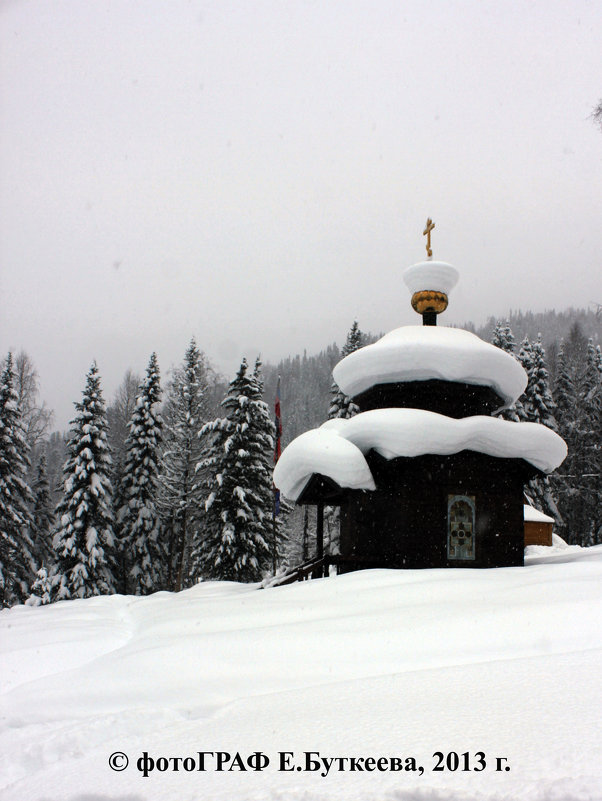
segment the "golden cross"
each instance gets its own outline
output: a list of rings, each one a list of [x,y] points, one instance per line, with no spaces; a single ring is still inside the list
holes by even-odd
[[[435,224],[433,222],[431,218],[427,218],[426,227],[422,234],[427,236],[427,245],[426,243],[427,254],[429,258],[432,257],[431,240],[431,231],[435,228]]]

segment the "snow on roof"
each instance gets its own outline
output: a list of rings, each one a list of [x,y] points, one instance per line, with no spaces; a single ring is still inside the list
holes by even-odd
[[[370,470],[360,450],[354,445],[336,432],[323,428],[310,430],[299,436],[285,448],[274,470],[274,483],[289,498],[297,500],[309,480],[313,474],[321,474],[334,480],[339,486],[354,489],[375,489],[374,481]]]
[[[529,505],[525,504],[524,507],[524,521],[528,522],[549,523],[555,523],[554,519],[551,517],[546,515],[537,509]]]
[[[391,331],[375,343],[351,353],[335,366],[333,373],[335,381],[346,394],[353,397],[379,384],[437,379],[491,387],[503,398],[504,404],[509,405],[523,393],[527,383],[527,376],[520,363],[509,354],[468,331],[440,326],[406,326]]]
[[[448,294],[458,281],[459,274],[456,268],[445,262],[428,260],[413,265],[407,268],[403,273],[403,278],[406,284],[412,293],[428,290],[437,291]]]
[[[394,408],[374,410],[359,414],[350,419],[333,419],[294,440],[283,452],[274,472],[274,482],[287,497],[297,500],[313,474],[318,473],[330,477],[341,486],[356,489],[375,489],[374,480],[363,456],[373,449],[387,459],[433,454],[450,455],[467,449],[501,458],[522,458],[544,472],[551,472],[564,460],[567,450],[565,442],[552,430],[536,423],[517,423],[486,416],[476,416],[456,419],[424,410]]]

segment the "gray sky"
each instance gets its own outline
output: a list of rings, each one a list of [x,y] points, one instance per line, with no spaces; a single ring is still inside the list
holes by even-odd
[[[602,302],[602,135],[587,117],[602,94],[602,3],[580,0],[534,2],[332,1],[157,0],[0,0],[0,353],[25,348],[39,369],[43,396],[56,411],[56,427],[66,427],[92,359],[96,357],[109,401],[128,366],[142,373],[154,349],[164,373],[181,359],[192,334],[214,363],[230,377],[244,355],[272,361],[307,348],[310,353],[344,337],[355,317],[364,330],[378,331],[421,322],[411,310],[401,271],[425,255],[422,232],[427,215],[434,218],[433,256],[453,263],[462,274],[442,323],[482,322],[489,314],[504,315],[510,308],[540,310]]]

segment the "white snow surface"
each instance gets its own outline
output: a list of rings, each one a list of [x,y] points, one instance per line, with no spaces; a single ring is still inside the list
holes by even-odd
[[[405,269],[402,276],[411,293],[430,290],[449,294],[451,290],[457,283],[459,276],[458,270],[449,263],[435,260],[427,260],[415,264]]]
[[[523,458],[544,472],[551,472],[559,466],[566,456],[567,448],[561,437],[547,427],[533,423],[518,423],[486,416],[476,416],[457,419],[424,410],[395,408],[391,409],[379,409],[361,413],[349,419],[333,419],[295,439],[283,452],[274,470],[274,482],[287,497],[296,500],[313,474],[320,473],[334,479],[340,486],[358,489],[374,489],[374,481],[363,456],[373,449],[387,459],[433,454],[450,455],[466,449],[502,458]],[[347,443],[344,449],[336,444],[337,436]],[[348,446],[355,446],[355,454]]]
[[[527,384],[526,372],[517,360],[501,349],[484,341],[469,331],[441,326],[404,326],[388,333],[375,343],[353,352],[340,361],[333,370],[333,377],[340,388],[348,395],[353,397],[379,384],[437,379],[490,387],[500,395],[506,405],[513,403],[523,392]]]
[[[524,508],[524,520],[529,522],[533,522],[554,523],[554,518],[550,517],[539,510],[525,503]]]
[[[116,596],[62,602],[48,607],[18,607],[0,613],[0,801],[483,801],[599,801],[602,796],[602,762],[600,750],[600,698],[602,667],[602,548],[563,547],[539,549],[524,568],[477,570],[366,571],[260,591],[253,585],[209,581],[179,594],[159,593],[145,598]],[[152,758],[195,756],[197,751],[264,752],[271,762],[264,771],[153,772],[145,779],[135,766],[145,750]],[[293,764],[303,764],[303,752],[316,751],[324,757],[415,757],[425,774],[406,772],[278,772],[278,751],[294,752]],[[487,755],[485,771],[433,772],[436,751]],[[109,769],[109,756],[117,751],[127,754],[130,765],[120,773]],[[506,757],[509,771],[495,769],[496,757]]]

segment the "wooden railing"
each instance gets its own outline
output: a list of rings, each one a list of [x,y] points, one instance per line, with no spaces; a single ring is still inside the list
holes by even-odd
[[[332,557],[326,555],[319,558],[315,558],[304,563],[288,571],[281,575],[264,580],[261,585],[261,589],[284,585],[315,578],[321,578],[328,574],[330,561]]]
[[[339,555],[331,555],[327,554],[320,557],[316,557],[278,576],[266,579],[260,584],[260,589],[286,585],[300,581],[326,577],[330,576],[330,567],[335,566],[337,575],[343,566],[351,570],[383,567],[370,559],[354,557],[343,557]]]

